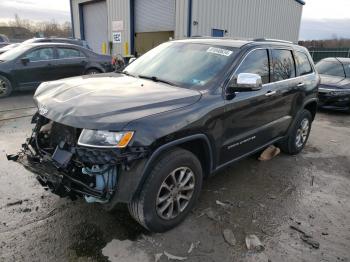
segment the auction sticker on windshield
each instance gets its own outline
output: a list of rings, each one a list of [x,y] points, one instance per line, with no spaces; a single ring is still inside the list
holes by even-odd
[[[207,50],[207,52],[216,54],[226,56],[228,57],[229,56],[234,52],[229,50],[219,48],[211,47]]]

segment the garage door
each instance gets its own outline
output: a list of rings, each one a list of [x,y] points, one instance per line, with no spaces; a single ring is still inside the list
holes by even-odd
[[[102,43],[108,43],[108,37],[107,6],[105,1],[100,2],[87,4],[83,5],[83,13],[84,29],[85,39],[93,50],[98,53],[102,53]]]
[[[135,0],[135,33],[148,32],[171,31],[174,31],[175,27],[175,0]]]

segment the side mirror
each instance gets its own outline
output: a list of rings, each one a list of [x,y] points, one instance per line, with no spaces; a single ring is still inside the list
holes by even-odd
[[[237,78],[232,80],[229,86],[237,91],[241,92],[248,91],[256,91],[261,89],[262,87],[262,79],[260,75],[251,73],[240,73]]]
[[[23,65],[26,65],[31,61],[27,58],[23,58],[20,60]]]

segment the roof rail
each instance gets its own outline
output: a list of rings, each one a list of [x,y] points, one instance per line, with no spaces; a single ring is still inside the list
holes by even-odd
[[[285,43],[294,44],[293,42],[284,40],[273,39],[263,38],[255,38],[257,39],[253,39],[253,41],[260,42],[265,42],[263,41],[270,42],[276,42]]]

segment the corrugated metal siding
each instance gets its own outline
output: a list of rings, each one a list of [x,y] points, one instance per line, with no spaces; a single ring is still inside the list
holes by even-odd
[[[122,44],[113,44],[113,54],[120,54],[125,55],[124,50],[124,45],[126,41],[128,44],[128,53],[130,54],[131,43],[130,42],[130,0],[106,0],[107,6],[108,31],[108,41],[112,41],[112,21],[123,20],[124,25],[124,29],[122,32]],[[81,38],[80,29],[79,4],[87,2],[93,2],[93,0],[72,0],[73,25],[74,27],[74,37]]]
[[[102,43],[108,43],[108,36],[107,13],[107,5],[105,1],[88,4],[83,6],[84,26],[84,31],[85,39],[93,50],[98,53],[102,53]]]
[[[233,37],[254,38],[258,37],[277,38],[296,42],[298,39],[302,10],[302,5],[293,0],[218,0],[214,1],[210,0],[193,0],[192,17],[192,21],[197,21],[198,25],[192,25],[192,35],[203,35],[210,36],[212,28],[227,30],[227,37]]]
[[[190,0],[176,0],[176,15],[175,34],[175,39],[182,39],[187,37],[188,29],[187,31],[188,23],[188,1]]]
[[[171,31],[175,31],[175,0],[135,0],[135,32],[139,33],[144,32],[152,32]]]
[[[124,25],[124,29],[122,32],[122,43],[120,44],[113,44],[113,54],[120,54],[124,56],[125,55],[124,50],[124,44],[128,42],[128,53],[130,54],[131,43],[130,42],[130,31],[131,33],[130,26],[130,0],[107,0],[108,16],[108,28],[109,40],[112,41],[112,21],[118,21],[122,20]]]

